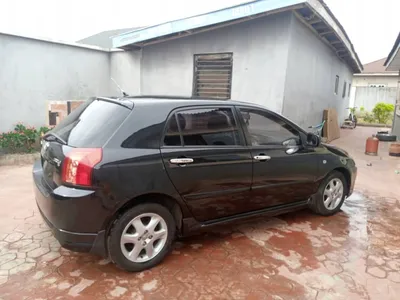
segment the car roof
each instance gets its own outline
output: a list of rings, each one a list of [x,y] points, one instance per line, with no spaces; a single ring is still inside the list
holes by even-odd
[[[192,106],[204,106],[211,105],[209,106],[220,105],[237,105],[249,107],[266,110],[273,114],[278,115],[288,121],[299,130],[305,132],[302,128],[290,120],[278,113],[276,113],[261,105],[248,102],[231,100],[225,100],[221,99],[192,97],[176,96],[152,95],[138,95],[136,96],[112,97],[95,97],[98,99],[102,99],[108,101],[117,102],[121,105],[125,106],[131,109],[135,106],[152,106],[155,104],[157,104],[169,111],[181,108]]]
[[[135,103],[146,104],[164,103],[165,104],[180,106],[205,105],[244,105],[253,107],[258,108],[262,108],[266,109],[265,107],[253,103],[241,101],[229,100],[211,98],[195,97],[174,96],[154,95],[140,95],[136,96],[129,96],[118,99],[131,100]]]

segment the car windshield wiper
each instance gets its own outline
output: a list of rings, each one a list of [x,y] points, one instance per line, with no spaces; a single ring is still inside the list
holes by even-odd
[[[57,134],[53,133],[49,132],[51,133],[48,133],[42,138],[47,141],[52,141],[50,140],[56,141],[64,145],[67,145],[67,142],[59,136]]]

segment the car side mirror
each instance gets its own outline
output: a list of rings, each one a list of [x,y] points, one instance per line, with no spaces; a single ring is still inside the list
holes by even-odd
[[[306,140],[307,146],[313,147],[317,147],[321,144],[321,140],[319,136],[315,134],[311,133],[309,133],[307,134],[307,138]]]
[[[295,146],[299,146],[297,145],[301,144],[300,139],[296,137],[297,138],[290,138],[282,142],[282,145],[285,146],[290,147]]]

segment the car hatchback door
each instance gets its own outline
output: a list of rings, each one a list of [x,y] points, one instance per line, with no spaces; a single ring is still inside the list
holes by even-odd
[[[306,200],[316,191],[316,180],[318,164],[314,149],[303,147],[300,136],[300,132],[286,120],[278,115],[262,109],[242,107],[237,107],[247,141],[251,151],[253,159],[252,197],[259,204],[259,208],[263,208],[282,205],[286,205],[297,201]]]
[[[233,106],[213,106],[209,107],[197,107],[187,108],[173,112],[168,119],[165,134],[161,151],[165,167],[172,182],[187,204],[192,213],[197,220],[203,222],[233,215],[249,210],[247,202],[249,196],[252,178],[252,159],[250,151],[245,144],[243,134],[236,119]]]

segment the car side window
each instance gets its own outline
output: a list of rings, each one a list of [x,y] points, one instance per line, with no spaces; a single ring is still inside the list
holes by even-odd
[[[273,145],[282,145],[287,146],[300,144],[300,139],[299,132],[289,124],[282,119],[274,115],[267,112],[252,109],[240,108],[240,112],[247,132],[250,138],[250,142],[252,146]]]
[[[176,112],[175,118],[171,118],[168,125],[164,141],[164,145],[169,146],[177,146],[181,145],[181,136],[184,146],[228,146],[243,145],[240,138],[239,129],[235,120],[232,108],[197,108]],[[176,131],[177,128],[180,135]]]
[[[167,146],[182,146],[182,143],[178,125],[176,115],[174,115],[176,114],[172,115],[168,121],[165,134],[164,141],[164,145]]]

